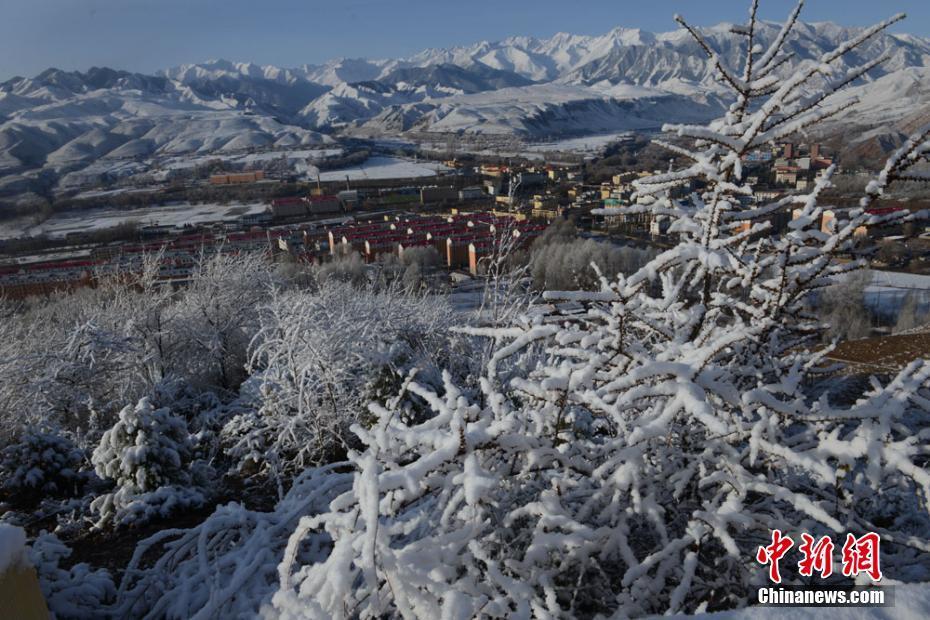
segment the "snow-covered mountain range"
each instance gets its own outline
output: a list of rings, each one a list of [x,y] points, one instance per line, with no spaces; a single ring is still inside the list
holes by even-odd
[[[720,114],[726,101],[703,52],[683,30],[657,34],[620,27],[597,37],[561,33],[549,38],[518,37],[445,49],[428,49],[405,59],[337,59],[323,64],[284,68],[218,60],[170,68],[152,76],[102,68],[79,73],[50,69],[33,78],[15,78],[0,85],[0,187],[21,185],[23,180],[61,175],[103,158],[117,159],[321,143],[341,132],[372,135],[455,133],[511,134],[531,138],[659,127],[663,122],[705,120]],[[888,110],[902,111],[908,118],[926,113],[930,96],[930,40],[908,35],[882,34],[858,52],[863,55],[887,54],[890,60],[866,76],[863,81],[882,80],[885,87],[871,91],[868,100],[837,121],[868,125],[892,123]],[[801,23],[790,41],[795,64],[817,58],[857,32],[831,23]],[[739,38],[730,34],[731,24],[722,24],[702,31],[722,58],[735,62],[740,54]],[[758,38],[763,44],[777,35],[777,25],[762,23]]]
[[[497,106],[503,116],[513,116],[514,106],[521,107],[527,118],[538,116],[540,96],[554,91],[535,88],[534,84],[553,83],[570,87],[571,95],[565,89],[545,110],[555,117],[564,106],[597,109],[600,118],[618,85],[645,87],[633,98],[631,88],[623,88],[621,100],[665,98],[668,103],[677,99],[684,111],[695,98],[710,111],[719,112],[717,97],[724,93],[702,51],[683,30],[655,34],[636,29],[617,28],[599,37],[559,33],[550,38],[514,37],[497,42],[484,41],[470,46],[426,50],[408,58],[383,60],[343,59],[291,69],[216,61],[166,70],[164,75],[188,84],[209,76],[263,77],[289,83],[310,82],[332,89],[303,107],[295,120],[319,128],[364,122],[370,130],[446,131],[448,125],[468,131],[496,131],[502,128],[520,133],[572,133],[585,123],[580,115],[569,124],[497,124],[488,106],[496,97],[470,95],[508,88],[507,99],[513,106]],[[861,55],[889,54],[889,61],[866,77],[870,80],[911,67],[930,67],[930,40],[908,35],[884,34],[859,51]],[[795,55],[795,64],[816,58],[854,35],[857,30],[829,23],[801,24],[797,27],[790,46]],[[723,24],[703,30],[705,37],[724,59],[736,63],[741,53],[739,42],[731,33],[732,24]],[[758,40],[764,44],[775,37],[780,26],[762,22]],[[622,121],[630,108],[629,104],[608,114],[618,120],[617,130],[640,124]],[[449,114],[474,118],[475,123],[442,122]],[[483,108],[477,112],[471,107],[477,100]]]

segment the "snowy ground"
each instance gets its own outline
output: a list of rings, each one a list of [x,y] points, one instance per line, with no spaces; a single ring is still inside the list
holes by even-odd
[[[930,276],[924,275],[893,272],[871,269],[872,282],[864,291],[865,304],[873,311],[886,316],[896,316],[908,296],[913,296],[919,311],[927,311],[930,307]]]
[[[413,178],[435,176],[440,172],[446,172],[451,169],[440,163],[427,161],[416,161],[402,158],[377,156],[370,158],[359,166],[336,170],[329,170],[320,172],[320,180],[324,182],[344,180],[348,176],[350,180]],[[312,168],[308,175],[312,180],[316,180],[316,171]]]
[[[124,187],[106,190],[91,190],[80,192],[73,197],[76,199],[82,199],[103,198],[125,194],[135,194],[155,192],[161,189],[161,185],[156,187],[152,187],[134,188]]]
[[[455,151],[462,153],[499,157],[519,157],[537,160],[543,160],[556,153],[571,153],[588,156],[600,156],[610,144],[627,139],[633,135],[630,131],[606,133],[560,140],[540,142],[520,142],[500,148],[471,145],[464,141],[455,143]],[[422,148],[432,151],[443,151],[449,148],[449,144],[440,142],[423,142],[418,145]]]
[[[57,191],[69,191],[82,188],[99,186],[103,179],[122,179],[149,172],[152,162],[129,160],[100,159],[78,170],[63,175],[58,183]]]
[[[199,224],[234,220],[246,214],[263,212],[267,207],[266,203],[198,204],[183,204],[168,206],[155,206],[131,210],[99,209],[56,215],[35,227],[25,220],[0,222],[0,238],[46,235],[50,237],[63,237],[70,233],[83,232],[112,228],[130,222],[135,222],[141,225],[163,225],[181,227],[187,224]]]
[[[527,145],[526,150],[531,153],[566,152],[585,154],[600,154],[612,143],[628,139],[632,134],[628,132],[610,133],[576,138],[544,143]]]
[[[915,289],[885,288],[872,286],[866,289],[864,296],[866,306],[874,312],[885,317],[896,317],[909,296],[914,299],[918,312],[925,313],[930,309],[930,289]]]
[[[872,276],[872,287],[880,288],[921,289],[930,291],[930,275],[911,274],[878,270],[871,270]]]
[[[249,166],[270,161],[284,157],[292,164],[296,162],[303,162],[309,159],[314,160],[319,160],[331,157],[341,156],[344,151],[340,148],[318,149],[276,150],[257,153],[250,153],[234,155],[217,154],[189,157],[175,157],[161,163],[162,168],[173,170],[191,168],[212,161],[221,160],[230,164]]]
[[[485,282],[481,279],[477,279],[465,280],[455,285],[450,291],[448,296],[451,305],[456,312],[465,315],[472,315],[480,308],[484,295],[484,290]]]

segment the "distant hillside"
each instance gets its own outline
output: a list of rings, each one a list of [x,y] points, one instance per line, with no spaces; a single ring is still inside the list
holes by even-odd
[[[702,122],[720,115],[729,103],[713,75],[705,54],[682,30],[656,34],[618,27],[599,37],[560,33],[550,38],[519,37],[445,49],[429,49],[404,59],[338,59],[322,64],[289,68],[216,60],[170,68],[152,76],[98,67],[82,73],[50,69],[32,78],[15,78],[0,85],[0,198],[38,187],[54,188],[61,178],[102,162],[124,163],[156,157],[323,144],[342,133],[367,136],[450,134],[491,134],[533,139],[659,128],[664,122]],[[930,116],[930,41],[916,36],[882,34],[858,52],[869,57],[884,53],[889,59],[839,97],[863,99],[825,127],[821,139],[833,142],[850,161],[872,162],[897,145],[909,128]],[[858,30],[829,23],[799,24],[788,44],[795,56],[781,71],[786,74],[853,36]],[[740,49],[728,23],[702,30],[710,45],[723,57],[734,62]],[[776,26],[762,23],[756,39],[763,45],[777,35]]]

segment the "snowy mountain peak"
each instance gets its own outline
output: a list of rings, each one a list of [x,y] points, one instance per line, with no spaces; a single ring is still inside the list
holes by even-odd
[[[642,30],[638,28],[631,29],[622,27],[616,27],[607,34],[620,44],[629,46],[654,44],[655,40],[655,35]]]
[[[266,79],[283,83],[309,81],[330,88],[338,84],[378,80],[399,69],[440,65],[455,65],[468,69],[481,66],[514,73],[533,81],[584,81],[609,79],[653,86],[667,78],[702,83],[708,75],[696,66],[706,64],[700,51],[684,30],[655,33],[620,25],[601,35],[583,35],[559,32],[548,38],[529,36],[514,36],[498,41],[481,40],[473,44],[448,48],[428,48],[406,58],[392,59],[335,58],[319,65],[306,64],[292,69],[233,62],[221,59],[169,69],[159,74],[184,82],[232,76]],[[793,34],[792,48],[801,58],[815,58],[859,30],[827,22],[805,23],[799,22]],[[883,52],[890,52],[895,59],[891,71],[908,66],[924,66],[930,63],[930,40],[911,35],[883,34],[870,45]],[[741,42],[732,38],[733,23],[725,22],[702,29],[710,44],[723,56],[733,56],[739,52]],[[759,37],[762,42],[773,39],[781,25],[771,22],[759,22]],[[684,66],[674,67],[676,59]],[[620,56],[626,61],[617,64]]]
[[[664,122],[705,120],[723,111],[728,103],[704,52],[683,29],[660,33],[619,26],[597,36],[559,32],[550,37],[519,36],[447,48],[427,49],[403,59],[341,58],[289,68],[219,58],[169,68],[150,76],[98,66],[83,72],[51,68],[32,78],[14,78],[0,84],[0,171],[12,176],[43,167],[59,174],[104,157],[138,157],[164,152],[198,152],[289,143],[308,144],[322,139],[311,130],[346,131],[372,135],[452,132],[517,134],[534,137],[658,128]],[[926,71],[930,69],[930,40],[912,35],[880,34],[852,55],[851,62],[887,54],[889,61],[868,73],[859,83],[881,79],[884,86],[858,108],[862,114],[843,117],[861,125],[884,120],[883,110],[893,109],[913,119],[927,117]],[[816,59],[862,30],[826,23],[799,23],[785,46],[795,55],[781,70],[788,73],[799,63]],[[728,63],[738,64],[744,43],[725,23],[701,29],[709,45]],[[763,21],[757,30],[761,46],[777,37],[779,25]]]

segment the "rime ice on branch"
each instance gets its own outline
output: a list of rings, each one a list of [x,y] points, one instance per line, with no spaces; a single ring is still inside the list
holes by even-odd
[[[823,327],[803,309],[807,295],[861,265],[836,263],[834,256],[850,245],[856,227],[916,219],[924,214],[868,215],[863,208],[849,213],[830,234],[820,231],[818,197],[830,184],[831,170],[808,194],[761,206],[744,206],[741,198],[753,194],[740,165],[748,151],[806,129],[840,111],[829,97],[882,61],[880,57],[840,71],[839,62],[903,16],[879,23],[823,57],[787,73],[787,45],[801,9],[799,4],[768,49],[758,45],[755,1],[748,24],[733,33],[746,39],[743,66],[730,67],[679,17],[735,96],[727,116],[707,126],[666,126],[682,144],[669,147],[692,162],[686,169],[640,180],[637,192],[649,210],[673,216],[682,241],[628,277],[603,278],[597,293],[546,294],[549,300],[571,299],[586,306],[582,314],[529,316],[507,328],[471,331],[498,341],[477,390],[455,385],[448,374],[440,391],[421,384],[412,374],[402,391],[429,404],[433,417],[410,421],[397,400],[373,408],[374,424],[354,428],[365,449],[349,456],[355,467],[354,488],[333,501],[328,513],[306,518],[288,545],[296,551],[307,534],[324,530],[333,540],[327,561],[306,566],[291,553],[280,567],[282,585],[272,601],[281,617],[590,617],[600,613],[620,617],[742,606],[767,575],[755,565],[756,550],[770,541],[771,530],[822,535],[881,533],[885,578],[925,580],[930,574],[927,455],[930,365],[917,361],[884,386],[877,383],[849,408],[805,393],[824,356],[811,348]],[[867,192],[866,207],[928,151],[926,131],[907,143]],[[768,216],[794,203],[801,213],[784,236],[769,236]],[[669,190],[696,179],[705,187],[685,200],[671,200]]]

